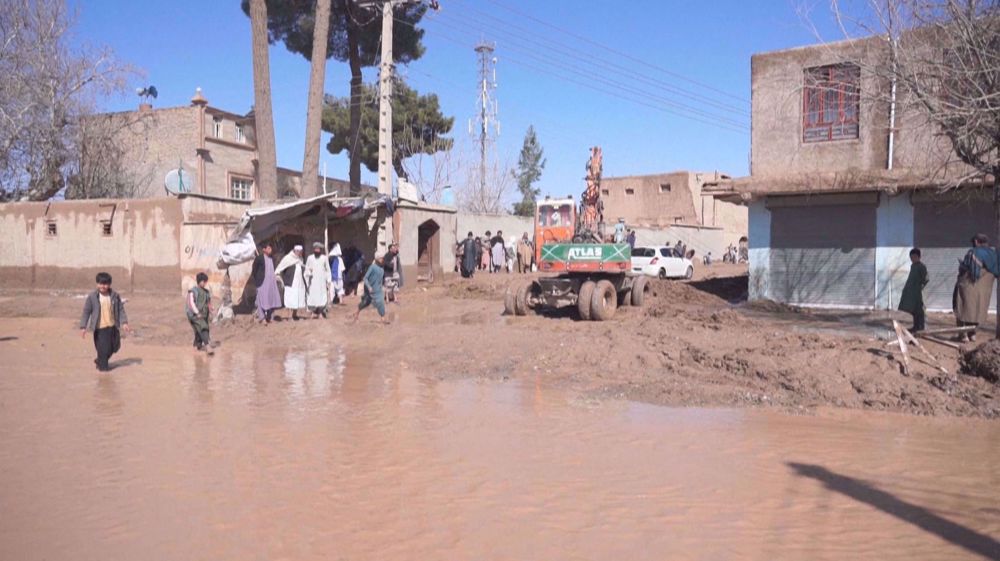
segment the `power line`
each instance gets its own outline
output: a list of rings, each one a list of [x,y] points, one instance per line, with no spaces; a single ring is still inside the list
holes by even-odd
[[[748,99],[738,96],[697,80],[692,79],[678,73],[648,62],[627,53],[602,44],[586,36],[567,30],[512,7],[508,6],[497,0],[486,0],[502,9],[574,38],[588,43],[602,49],[647,67],[700,87],[704,88],[719,94],[745,103],[749,103]]]
[[[711,115],[704,118],[666,107],[674,103],[669,101],[657,98],[648,93],[624,88],[619,84],[599,79],[595,80],[616,87],[619,91],[610,90],[596,86],[592,83],[595,78],[577,71],[571,71],[582,75],[589,81],[584,81],[568,76],[562,75],[547,69],[505,55],[504,60],[527,68],[547,77],[555,77],[610,96],[677,116],[741,134],[745,134],[750,128],[741,123]],[[434,35],[463,47],[467,48],[469,43],[462,39],[439,32]],[[632,92],[641,97],[651,98],[660,104],[654,104],[626,95]],[[552,64],[543,60],[543,64]]]
[[[445,17],[457,20],[464,26],[486,25],[480,19],[487,18],[495,21],[500,25],[513,29],[514,31],[489,28],[493,34],[506,34],[520,41],[527,41],[548,50],[554,50],[566,56],[580,61],[589,66],[603,67],[607,70],[657,87],[702,104],[712,106],[723,111],[749,116],[749,109],[743,104],[738,106],[728,102],[719,101],[698,93],[690,91],[669,82],[649,76],[637,71],[601,58],[585,56],[582,52],[569,47],[558,41],[534,33],[530,30],[470,7],[469,10],[479,13],[481,17],[473,17],[468,15],[443,13],[437,14],[437,18]]]
[[[503,60],[538,71],[543,75],[558,78],[609,95],[678,116],[735,132],[744,133],[750,129],[745,123],[703,111],[699,109],[612,81],[594,76],[582,69],[571,67],[540,57],[532,52],[514,48],[526,56],[559,71],[582,77],[585,81],[554,72],[551,68],[545,69],[519,59],[505,55]],[[465,40],[439,31],[435,35],[464,47],[469,46]],[[595,86],[594,82],[606,85],[616,89],[611,90]],[[638,100],[633,96],[650,100],[657,105]]]
[[[645,97],[653,99],[664,104],[675,108],[680,111],[684,111],[707,118],[724,122],[736,127],[749,128],[746,123],[730,117],[722,116],[694,106],[665,97],[661,95],[622,84],[599,75],[595,76],[589,69],[560,60],[545,57],[535,49],[526,48],[515,44],[507,47],[536,61],[570,72],[586,79],[595,81]],[[454,30],[459,33],[470,33],[466,29],[440,21],[432,20],[443,26]]]

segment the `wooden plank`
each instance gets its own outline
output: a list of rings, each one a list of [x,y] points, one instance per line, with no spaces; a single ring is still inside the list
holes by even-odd
[[[903,356],[903,360],[902,362],[904,375],[909,376],[910,374],[910,358],[905,339],[903,335],[901,326],[897,320],[893,320],[893,327],[896,333],[899,348]]]
[[[975,326],[961,326],[963,327],[940,328],[924,330],[920,333],[927,334],[956,333],[960,332],[971,331],[976,331],[977,327]]]
[[[934,336],[923,333],[919,333],[916,335],[920,338],[948,347],[958,350],[963,350],[960,344],[950,341],[945,340]]]
[[[914,336],[910,331],[902,327],[901,329],[903,333],[910,343],[911,343],[915,346],[932,361],[939,371],[947,375],[950,373],[941,365],[934,355],[929,352]]]

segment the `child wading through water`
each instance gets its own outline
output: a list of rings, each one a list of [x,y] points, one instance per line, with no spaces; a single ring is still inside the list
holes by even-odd
[[[383,256],[378,256],[369,267],[363,279],[364,289],[363,295],[356,311],[353,317],[353,323],[358,320],[361,310],[370,305],[374,305],[382,319],[382,323],[388,323],[385,317],[385,305],[383,289],[384,271],[382,267],[383,260]]]
[[[913,317],[913,325],[911,332],[916,333],[925,329],[925,307],[923,299],[923,289],[928,283],[928,276],[927,267],[921,261],[921,251],[917,247],[910,250],[911,267],[908,277],[903,289],[898,310],[910,313]]]
[[[81,338],[85,338],[88,330],[93,332],[94,343],[97,353],[97,357],[94,361],[98,371],[105,372],[110,371],[109,358],[121,348],[121,335],[119,329],[123,329],[126,333],[130,332],[127,316],[123,303],[118,293],[111,289],[112,279],[111,275],[105,272],[96,274],[96,290],[89,295],[85,302],[80,322]]]
[[[210,344],[209,320],[211,312],[211,293],[206,287],[208,276],[205,272],[201,272],[196,275],[197,285],[191,288],[186,298],[186,314],[194,332],[194,340],[193,344],[196,351],[205,350],[209,356],[213,354]]]

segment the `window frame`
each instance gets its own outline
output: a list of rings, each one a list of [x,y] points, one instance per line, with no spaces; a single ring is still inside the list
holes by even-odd
[[[803,75],[802,116],[801,142],[806,145],[826,142],[858,140],[860,136],[860,105],[861,89],[860,66],[848,62],[804,68]],[[835,107],[837,116],[828,121],[828,115],[833,108],[828,108],[827,104],[830,100],[830,94],[834,94],[836,98]]]
[[[246,144],[246,136],[244,127],[242,123],[235,123],[235,140],[239,143]]]
[[[56,220],[46,220],[46,238],[53,238],[58,237],[58,224]]]
[[[228,194],[230,199],[243,201],[253,201],[254,199],[255,182],[252,176],[238,174],[232,174],[229,176],[228,189]],[[239,197],[235,196],[234,183],[243,182],[247,183],[246,192],[246,198]]]
[[[101,231],[102,237],[113,237],[113,222],[110,220],[100,220],[101,227]]]
[[[667,182],[669,183],[661,183],[659,184],[660,188],[660,193],[668,193],[672,192],[672,187],[671,183]]]
[[[213,119],[213,137],[219,139],[223,139],[224,137],[223,118],[216,116]]]

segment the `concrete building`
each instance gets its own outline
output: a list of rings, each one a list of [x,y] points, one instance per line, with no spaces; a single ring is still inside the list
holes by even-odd
[[[891,127],[887,85],[862,71],[884,54],[885,40],[873,38],[764,53],[752,56],[752,146],[751,175],[712,189],[713,196],[749,203],[750,299],[767,299],[808,306],[893,309],[897,305],[909,268],[908,251],[914,245],[922,248],[930,276],[925,298],[930,310],[949,310],[958,261],[964,254],[974,233],[994,231],[991,207],[981,179],[940,194],[942,188],[967,171],[950,157],[950,147],[924,125],[917,111],[903,102],[905,92],[899,92],[895,124]]]
[[[102,114],[91,118],[85,128],[92,135],[111,135],[112,142],[120,147],[117,177],[127,183],[120,194],[133,198],[153,198],[167,195],[163,181],[167,173],[181,167],[191,175],[193,184],[185,186],[187,192],[219,198],[247,201],[287,199],[301,197],[301,172],[279,167],[277,186],[262,186],[258,180],[255,120],[252,111],[244,115],[212,107],[198,89],[189,106],[157,109],[143,103],[136,111]],[[350,183],[326,177],[327,192],[348,196]],[[324,185],[324,178],[320,177],[320,186]]]
[[[745,205],[714,197],[702,191],[706,185],[730,179],[727,175],[716,172],[701,172],[678,171],[662,174],[601,178],[601,196],[605,206],[605,219],[610,225],[622,216],[630,226],[659,229],[675,226],[697,226],[723,229],[723,238],[733,242],[746,235],[748,226],[748,212]]]

